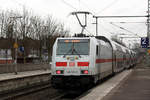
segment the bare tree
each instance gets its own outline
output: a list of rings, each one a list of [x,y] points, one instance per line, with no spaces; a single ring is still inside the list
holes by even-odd
[[[28,10],[24,9],[23,14],[20,13],[16,11],[1,11],[0,14],[0,37],[9,38],[11,39],[12,46],[13,46],[15,36],[17,35],[17,37],[19,41],[19,45],[22,45],[24,48],[24,55],[23,53],[24,59],[29,54],[31,49],[38,49],[39,53],[39,57],[42,58],[42,54],[43,54],[42,50],[45,49],[49,50],[48,51],[48,58],[50,62],[51,57],[52,47],[55,40],[58,36],[69,36],[69,32],[71,32],[67,29],[65,29],[65,25],[60,23],[55,19],[51,16],[46,17],[48,18],[43,19],[39,16],[34,15],[30,12]],[[39,45],[33,46],[28,46],[32,44],[32,43],[27,42],[30,41],[32,40],[32,42],[37,41],[38,41]],[[14,17],[16,16],[22,16],[22,18],[18,20],[15,20],[10,17]],[[42,47],[45,46],[45,48]],[[12,48],[14,47],[10,47]]]

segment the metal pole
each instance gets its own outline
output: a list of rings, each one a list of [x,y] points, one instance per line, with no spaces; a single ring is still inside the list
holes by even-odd
[[[150,0],[148,0],[148,10],[147,14],[148,12],[147,25],[147,36],[149,39],[150,40],[150,21],[149,23],[150,19]],[[150,45],[150,41],[149,42],[149,47]]]
[[[48,26],[46,25],[40,26],[42,29],[43,34],[44,32],[43,37],[43,41],[44,43],[42,47],[42,52],[44,53],[44,57],[46,58],[46,55],[47,56],[45,52],[47,49],[47,45],[46,45],[48,33]],[[46,59],[45,60],[44,58],[44,62],[46,62]]]
[[[26,31],[25,27],[26,29],[25,23],[26,25],[25,20],[25,6],[23,6],[23,21],[24,21],[23,25],[24,23],[23,28],[23,44],[24,50],[23,54],[24,58],[24,65],[26,62],[25,49],[25,45],[24,44],[26,43],[24,43],[26,35],[25,36],[26,32]]]
[[[94,18],[98,17],[99,18],[128,18],[141,17],[149,17],[145,15],[146,16],[93,16]]]
[[[17,53],[18,51],[16,47],[15,50],[15,74],[18,74],[17,61]],[[17,35],[16,33],[15,42],[16,44],[17,42]],[[16,25],[17,27],[17,22]]]
[[[15,68],[15,74],[17,75],[18,74],[17,61],[17,57],[18,47],[15,47],[15,62],[14,60]],[[18,18],[22,18],[22,16],[18,16],[20,17],[9,17],[14,19],[13,20],[13,21],[17,19]],[[17,33],[15,36],[15,45],[17,45]],[[17,28],[17,21],[16,23],[16,28]],[[17,29],[16,29],[16,30],[17,30]]]
[[[96,36],[98,36],[98,17],[96,17]]]
[[[96,19],[96,22],[94,23],[91,24],[96,24],[96,36],[98,36],[98,17],[94,17],[94,16],[92,17]]]

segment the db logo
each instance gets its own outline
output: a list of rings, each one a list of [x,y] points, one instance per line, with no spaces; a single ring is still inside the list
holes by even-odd
[[[72,66],[70,67],[75,66],[75,62],[69,62],[69,66]]]

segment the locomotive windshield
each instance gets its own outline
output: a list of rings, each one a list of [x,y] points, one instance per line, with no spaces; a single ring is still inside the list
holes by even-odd
[[[59,41],[58,39],[57,50],[57,55],[65,55],[63,56],[68,55],[80,55],[78,56],[83,55],[88,55],[89,53],[89,40],[87,39],[83,40],[79,39],[81,40],[77,39],[79,40],[73,40],[69,39],[69,40],[60,39]]]

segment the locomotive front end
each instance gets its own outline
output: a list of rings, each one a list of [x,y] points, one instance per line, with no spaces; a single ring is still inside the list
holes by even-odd
[[[55,87],[71,87],[83,85],[87,84],[89,81],[88,75],[90,74],[89,69],[90,64],[89,51],[90,43],[90,39],[72,38],[64,39],[66,38],[58,38],[55,43],[53,48],[52,65],[52,85]]]

